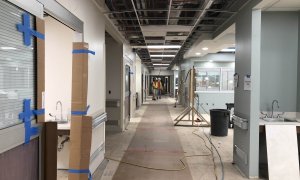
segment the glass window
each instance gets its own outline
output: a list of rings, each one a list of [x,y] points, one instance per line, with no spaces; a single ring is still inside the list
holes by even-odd
[[[25,12],[5,1],[0,1],[0,22],[1,26],[0,33],[0,129],[6,128],[23,122],[17,118],[19,113],[23,111],[23,99],[31,99],[31,108],[34,109],[35,105],[35,66],[35,59],[34,42],[32,37],[31,46],[25,46],[23,42],[23,34],[17,31],[16,25],[22,23],[22,14]],[[34,21],[33,16],[30,16],[31,20],[31,27],[34,27]]]
[[[222,90],[225,91],[233,91],[234,89],[234,73],[233,69],[222,69]]]
[[[213,69],[209,71],[207,71],[208,83],[207,87],[207,91],[219,91],[220,89],[220,69]]]
[[[230,68],[196,68],[196,91],[232,91],[234,90],[233,81],[234,69]]]

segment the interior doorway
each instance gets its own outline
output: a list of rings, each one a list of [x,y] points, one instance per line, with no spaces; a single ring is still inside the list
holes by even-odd
[[[130,95],[131,97],[131,90],[130,92],[131,87],[130,87],[131,85],[130,80],[131,82],[130,75],[130,67],[131,66],[127,65],[125,67],[125,118],[126,123],[130,121],[131,100]]]

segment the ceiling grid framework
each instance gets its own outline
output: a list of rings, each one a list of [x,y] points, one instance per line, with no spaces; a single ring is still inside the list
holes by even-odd
[[[104,0],[109,12],[104,13],[114,22],[115,25],[132,47],[146,66],[150,69],[154,69],[154,67],[169,67],[182,59],[185,52],[203,35],[212,34],[230,18],[238,12],[241,7],[251,0],[164,0],[147,0]]]

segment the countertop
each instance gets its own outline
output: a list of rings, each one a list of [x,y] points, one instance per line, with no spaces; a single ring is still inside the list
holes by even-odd
[[[259,122],[260,127],[261,126],[270,125],[289,125],[300,126],[300,122],[270,122],[260,119]]]
[[[58,130],[70,130],[70,123],[66,123],[64,124],[59,124],[57,125],[58,127],[57,126]]]

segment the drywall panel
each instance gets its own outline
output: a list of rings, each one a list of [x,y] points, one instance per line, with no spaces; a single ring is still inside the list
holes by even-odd
[[[106,47],[105,46],[106,54],[106,100],[109,101],[113,100],[114,101],[118,100],[117,101],[121,102],[122,82],[121,77],[122,79],[121,71],[122,73],[123,57],[123,44],[122,44],[118,42],[113,38],[109,35],[104,36],[106,37],[105,41]],[[119,122],[121,119],[121,108],[117,107],[106,107],[106,110],[108,118],[107,125],[116,125],[120,124]]]
[[[298,48],[298,21],[299,12],[262,12],[262,25],[261,60],[261,111],[271,111],[272,105],[272,101],[276,99],[279,101],[279,111],[288,112],[296,112],[297,100],[297,80]]]
[[[88,103],[90,107],[88,114],[93,114],[95,113],[100,114],[105,112],[105,65],[105,48],[104,50],[105,42],[105,25],[104,16],[92,1],[80,0],[71,1],[67,0],[56,0],[72,13],[84,22],[84,31],[83,35],[84,37],[84,41],[88,43],[90,50],[95,51],[96,55],[89,55],[89,69],[88,92]]]
[[[72,69],[72,45],[73,41],[74,31],[69,28],[68,27],[49,16],[45,18],[45,34],[46,38],[45,43],[45,68],[45,88],[45,111],[46,109],[45,117],[46,121],[49,120],[54,120],[54,118],[49,116],[49,112],[50,113],[55,116],[59,119],[61,119],[60,115],[61,111],[60,106],[56,110],[56,103],[60,101],[62,102],[63,114],[63,118],[66,120],[71,111],[71,107]]]
[[[221,92],[201,92],[197,93],[199,97],[199,102],[197,98],[195,100],[195,106],[201,114],[202,113],[208,113],[210,109],[226,109],[226,103],[234,103],[234,92],[223,93]]]
[[[253,12],[252,7],[260,1],[253,1],[245,7],[238,13],[236,23],[236,47],[235,62],[236,60],[235,70],[239,77],[240,82],[238,87],[235,90],[234,98],[235,108],[235,115],[248,120],[249,121],[248,130],[243,130],[235,126],[234,133],[234,151],[233,160],[241,171],[248,177],[254,178],[258,177],[258,164],[259,156],[258,152],[259,130],[258,119],[259,121],[260,89],[260,31],[261,19],[259,10]],[[243,80],[246,75],[251,75],[252,83],[251,91],[244,91]],[[246,159],[240,154],[245,154]]]
[[[106,36],[105,44],[106,44],[106,95],[106,99],[121,99],[121,84],[122,86],[121,79],[121,75],[123,56],[123,45],[115,41],[112,37],[108,36]]]
[[[122,87],[122,91],[121,110],[121,129],[124,131],[129,122],[127,118],[125,116],[125,107],[126,103],[125,98],[125,69],[126,65],[130,66],[130,115],[133,116],[135,109],[135,95],[136,91],[135,90],[136,86],[135,81],[135,62],[136,54],[132,51],[131,47],[127,44],[123,44],[123,61],[121,74],[122,78],[121,77]]]
[[[295,179],[293,180],[299,179],[299,159],[298,152],[297,135],[296,126],[290,125],[266,125],[266,137],[267,147],[268,165],[269,179],[274,180],[291,179],[289,180]]]

